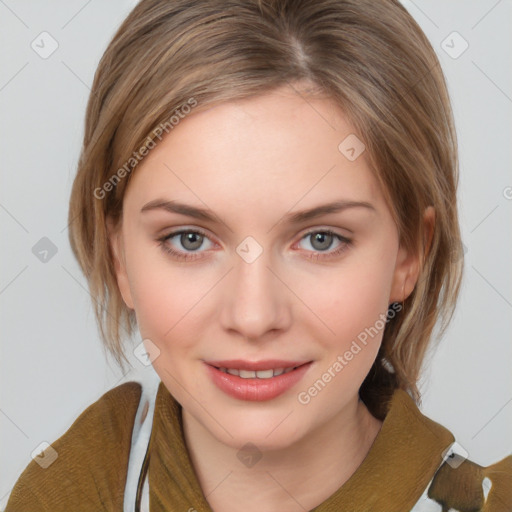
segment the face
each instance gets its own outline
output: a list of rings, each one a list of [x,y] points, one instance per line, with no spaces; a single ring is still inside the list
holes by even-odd
[[[116,258],[117,278],[125,303],[135,311],[140,333],[151,353],[156,345],[160,355],[152,362],[157,374],[183,408],[186,421],[194,422],[221,442],[237,448],[250,441],[262,449],[286,447],[347,416],[358,402],[358,390],[377,356],[389,303],[404,300],[414,287],[416,259],[400,247],[397,230],[377,182],[367,166],[364,152],[355,159],[342,143],[354,131],[340,110],[327,99],[304,99],[287,86],[261,97],[226,103],[189,114],[163,139],[136,169],[124,198],[122,223],[111,239]],[[342,207],[317,211],[317,215],[297,215],[335,202]]]

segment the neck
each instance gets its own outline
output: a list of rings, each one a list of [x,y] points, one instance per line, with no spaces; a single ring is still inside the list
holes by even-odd
[[[246,512],[265,510],[271,512],[286,510],[301,512],[315,508],[328,498],[349,479],[363,461],[381,428],[382,422],[373,417],[362,401],[356,398],[349,404],[332,420],[293,444],[283,448],[264,452],[262,457],[254,466],[233,465],[239,450],[220,442],[183,409],[183,426],[187,448],[200,485],[213,512],[238,512],[242,502]]]

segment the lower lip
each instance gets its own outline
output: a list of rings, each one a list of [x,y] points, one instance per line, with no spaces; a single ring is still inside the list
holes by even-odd
[[[239,400],[252,401],[264,401],[273,399],[286,392],[302,379],[302,378],[312,364],[311,362],[303,365],[294,370],[285,374],[267,379],[251,378],[243,378],[223,372],[215,367],[207,364],[207,368],[214,383],[217,387],[228,395]]]

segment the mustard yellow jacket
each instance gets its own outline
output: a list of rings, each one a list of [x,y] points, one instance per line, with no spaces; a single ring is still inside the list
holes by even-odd
[[[381,430],[359,468],[332,496],[315,508],[314,512],[411,512],[454,512],[512,512],[512,454],[491,466],[483,467],[449,449],[457,444],[451,432],[422,414],[411,397],[404,390],[395,390]],[[80,415],[64,435],[51,444],[51,451],[44,451],[40,460],[34,459],[21,474],[10,495],[5,512],[64,512],[97,511],[122,512],[133,425],[142,390],[138,382],[127,382],[107,392]],[[148,451],[149,477],[149,500],[151,512],[188,511],[211,512],[190,461],[183,437],[180,406],[160,381],[156,398],[151,435]]]

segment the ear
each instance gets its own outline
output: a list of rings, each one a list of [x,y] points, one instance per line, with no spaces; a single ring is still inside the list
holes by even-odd
[[[391,290],[389,302],[404,302],[412,292],[417,282],[419,274],[421,270],[421,262],[420,255],[412,250],[408,250],[404,247],[400,247],[398,252]],[[429,206],[425,210],[423,217],[425,238],[423,243],[424,251],[424,260],[427,257],[432,241],[435,225],[435,210],[433,206]]]
[[[126,305],[130,309],[134,309],[132,296],[127,273],[126,270],[126,266],[122,233],[122,228],[115,226],[112,218],[108,217],[106,221],[106,225],[109,243],[112,255],[117,282],[121,295]]]

